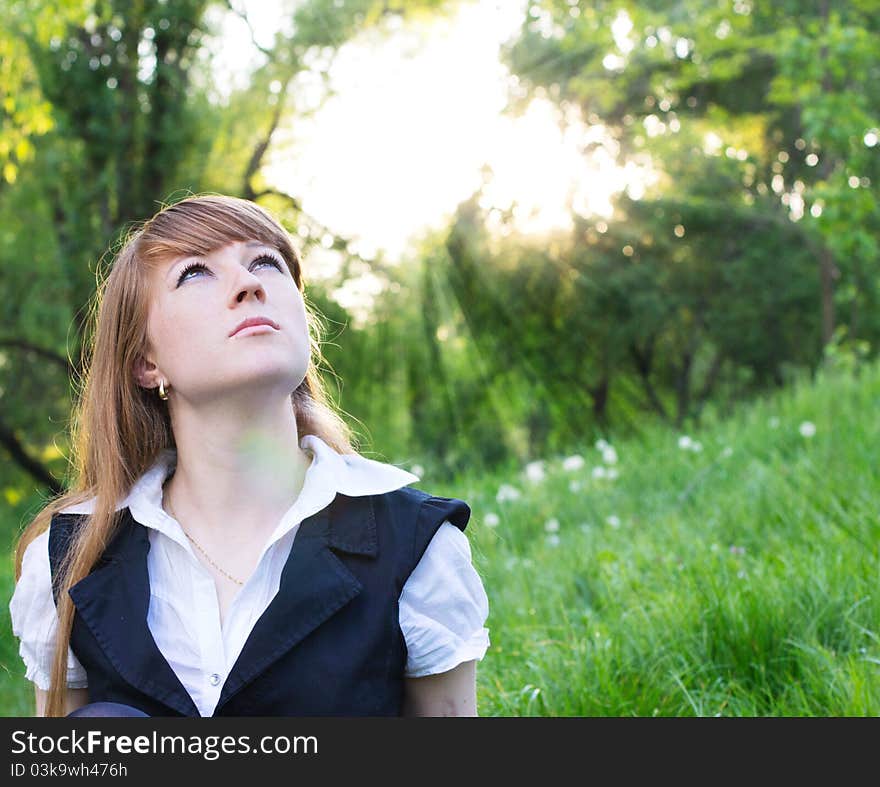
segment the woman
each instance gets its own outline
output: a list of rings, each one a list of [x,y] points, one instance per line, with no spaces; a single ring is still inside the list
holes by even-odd
[[[465,502],[407,487],[419,477],[354,452],[349,429],[328,400],[315,367],[321,359],[317,318],[306,305],[300,259],[286,230],[265,210],[252,202],[222,195],[200,195],[167,206],[129,235],[98,294],[94,346],[73,422],[73,488],[47,505],[23,532],[16,551],[16,589],[9,608],[29,679],[35,683],[37,715],[476,715],[475,665],[489,646],[486,595],[473,567],[465,527],[471,512]]]

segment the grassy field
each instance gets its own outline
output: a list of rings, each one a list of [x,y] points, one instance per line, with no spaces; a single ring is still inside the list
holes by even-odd
[[[475,563],[489,594],[491,647],[478,669],[478,703],[481,716],[874,716],[880,714],[880,528],[876,510],[880,448],[880,366],[864,366],[859,375],[820,376],[815,384],[806,380],[721,422],[709,416],[699,434],[679,434],[657,426],[644,431],[641,439],[572,448],[571,456],[555,457],[481,478],[465,476],[442,487],[425,480],[415,485],[435,494],[465,498],[474,512],[468,528]],[[5,606],[0,611],[0,709],[3,715],[29,714],[32,701]],[[6,560],[0,573],[5,600],[12,594],[11,562]]]
[[[462,478],[455,488],[472,491],[473,524],[469,528],[474,558],[490,596],[490,650],[478,670],[479,710],[486,716],[856,716],[880,714],[880,525],[877,512],[880,447],[880,372],[876,365],[862,368],[859,377],[820,375],[815,385],[806,380],[719,423],[710,417],[698,436],[652,428],[637,442],[586,448],[571,457],[548,459],[542,467],[472,483]],[[521,492],[516,500],[498,493],[505,483]]]

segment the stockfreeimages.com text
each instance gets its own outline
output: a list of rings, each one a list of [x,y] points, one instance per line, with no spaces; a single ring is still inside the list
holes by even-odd
[[[38,735],[20,730],[12,732],[12,754],[102,754],[106,755],[127,754],[197,754],[208,760],[217,760],[221,754],[246,754],[257,751],[263,754],[318,754],[318,744],[316,736],[261,736],[254,749],[250,736],[189,735],[161,735],[156,731],[143,735],[108,735],[98,730],[92,730],[82,733],[73,730],[67,733],[56,735]]]

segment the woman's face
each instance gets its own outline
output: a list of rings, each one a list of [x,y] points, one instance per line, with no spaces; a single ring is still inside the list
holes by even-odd
[[[261,398],[268,394],[288,395],[304,380],[310,356],[308,328],[304,300],[279,250],[256,241],[233,242],[204,257],[180,258],[152,270],[153,295],[149,309],[147,362],[139,368],[139,380],[157,385],[160,379],[192,403],[238,395]],[[275,323],[276,329],[265,327],[233,333],[244,319],[264,316]]]

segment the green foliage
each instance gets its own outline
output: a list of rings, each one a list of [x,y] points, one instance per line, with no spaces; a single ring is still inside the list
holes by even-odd
[[[799,223],[804,239],[830,252],[829,281],[815,291],[817,304],[876,345],[876,288],[880,215],[876,193],[880,163],[876,141],[880,103],[880,36],[877,1],[826,3],[718,3],[710,1],[595,3],[575,9],[563,0],[553,0],[532,5],[520,37],[507,48],[507,59],[520,80],[521,104],[540,91],[548,91],[561,103],[575,103],[590,122],[606,124],[626,154],[647,153],[667,173],[666,191],[696,193],[697,182],[713,183],[713,161],[700,150],[672,141],[692,129],[702,134],[713,129],[728,150],[747,152],[742,181],[757,218],[768,208],[758,196],[796,194],[804,209],[792,218]],[[735,141],[736,126],[747,117],[761,119],[762,137]],[[613,24],[625,12],[632,25],[620,50],[610,31]],[[690,152],[693,186],[684,180],[679,165],[686,149]],[[664,132],[646,137],[644,120],[664,123]],[[822,343],[828,342],[835,323],[823,325]],[[704,121],[715,118],[714,129]],[[873,133],[874,145],[865,141]]]

